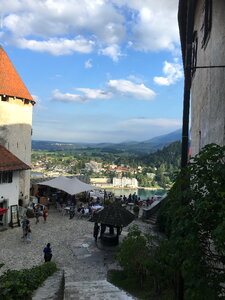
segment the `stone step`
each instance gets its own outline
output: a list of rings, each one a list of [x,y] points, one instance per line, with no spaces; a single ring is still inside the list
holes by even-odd
[[[76,300],[109,300],[113,299],[118,300],[132,300],[136,299],[124,291],[121,290],[112,284],[105,280],[99,280],[95,281],[89,281],[69,282],[65,282],[64,295],[64,300],[71,300],[69,299]]]
[[[148,219],[144,220],[145,222],[152,225],[156,225],[157,219],[157,214],[152,214],[154,215],[151,215]]]

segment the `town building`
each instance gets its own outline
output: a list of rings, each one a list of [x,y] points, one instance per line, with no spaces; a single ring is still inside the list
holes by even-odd
[[[111,187],[112,185],[112,179],[107,177],[103,177],[99,178],[90,178],[90,184],[101,187],[102,188],[107,187]]]
[[[90,163],[85,163],[85,171],[91,171],[95,173],[98,173],[102,171],[102,163],[100,163],[93,161],[88,162]]]
[[[31,146],[32,124],[32,109],[35,102],[23,82],[3,48],[0,45],[0,144],[13,154],[26,165],[30,166],[31,160]],[[25,168],[19,172],[19,192],[15,200],[18,205],[19,195],[22,197],[24,205],[28,204],[30,196],[30,168]]]
[[[18,222],[18,204],[23,204],[18,202],[23,200],[21,198],[19,201],[20,195],[20,173],[31,168],[23,162],[14,155],[4,147],[0,144],[0,208],[8,211],[4,214],[0,212],[0,226],[6,226],[9,224],[13,226],[13,224]]]
[[[222,146],[225,145],[225,50],[225,0],[179,0],[178,18],[180,33],[185,79],[184,84],[184,106],[183,129],[182,139],[188,144],[189,116],[189,104],[191,101],[191,140],[192,156],[196,155],[202,147],[210,143],[215,143]],[[187,145],[184,152],[188,152]]]
[[[116,178],[114,176],[113,181],[113,187],[118,187],[118,188],[122,187],[123,189],[123,187],[130,188],[137,188],[138,186],[138,182],[136,178],[126,178],[128,177]]]

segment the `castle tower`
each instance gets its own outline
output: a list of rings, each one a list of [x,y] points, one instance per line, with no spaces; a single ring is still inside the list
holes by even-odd
[[[0,45],[0,144],[2,145],[21,160],[23,162],[28,165],[31,163],[31,146],[32,124],[32,108],[35,102],[23,82],[3,48]],[[20,195],[23,199],[25,204],[29,203],[30,179],[30,170],[21,171],[19,185]]]

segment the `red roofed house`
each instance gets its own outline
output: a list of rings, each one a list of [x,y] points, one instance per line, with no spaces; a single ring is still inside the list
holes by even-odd
[[[11,218],[12,214],[11,213],[12,207],[14,207],[14,213],[17,214],[18,210],[16,206],[18,205],[18,201],[20,188],[20,173],[25,170],[29,170],[31,168],[23,162],[14,155],[4,147],[0,144],[0,225],[6,225],[10,223],[12,219]],[[1,209],[8,209],[7,214],[1,214]],[[17,216],[14,216],[15,220]]]
[[[30,196],[30,171],[28,167],[31,162],[31,146],[32,124],[32,107],[35,102],[23,82],[3,48],[0,45],[0,145],[12,153],[8,157],[8,162],[4,169],[6,150],[0,152],[0,172],[16,171],[12,169],[7,170],[8,166],[15,161],[14,155],[22,164],[24,164],[19,173],[19,189],[14,201],[18,203],[19,195],[23,195],[23,204],[28,204]],[[3,193],[5,187],[4,182],[0,182],[0,205],[2,201],[2,197],[6,197]],[[1,171],[2,163],[3,165],[3,170]]]

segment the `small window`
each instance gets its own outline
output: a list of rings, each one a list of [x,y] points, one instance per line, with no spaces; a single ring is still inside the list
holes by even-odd
[[[192,50],[191,67],[191,72],[192,78],[195,73],[197,64],[197,58],[198,42],[197,31],[194,31],[193,35],[192,44]]]
[[[203,3],[203,9],[202,24],[201,29],[202,35],[202,39],[201,44],[202,48],[206,46],[210,35],[212,24],[212,0],[204,0]]]
[[[9,101],[9,97],[5,95],[2,95],[1,100],[4,101]]]
[[[4,172],[0,172],[0,184],[6,183],[10,183],[12,182],[13,172],[11,171],[2,171]]]

